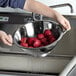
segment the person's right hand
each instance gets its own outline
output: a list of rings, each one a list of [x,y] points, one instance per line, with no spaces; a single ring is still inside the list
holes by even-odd
[[[61,24],[63,25],[61,26],[67,30],[67,31],[71,30],[71,26],[69,20],[68,20],[63,16],[59,13],[55,11],[56,20]]]
[[[8,36],[4,31],[0,31],[0,39],[3,43],[7,45],[12,46],[13,40],[11,35],[9,34]]]

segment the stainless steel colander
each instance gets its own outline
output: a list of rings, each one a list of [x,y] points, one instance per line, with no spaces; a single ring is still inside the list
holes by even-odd
[[[48,55],[50,53],[51,53],[52,50],[61,39],[66,32],[66,29],[65,32],[63,27],[62,29],[62,26],[54,21],[46,20],[42,20],[38,21],[32,21],[28,22],[22,26],[18,28],[15,32],[13,36],[14,40],[14,42],[16,45],[17,46],[23,51],[26,52],[27,55],[37,56],[40,57],[44,57]],[[30,48],[24,47],[19,44],[20,39],[23,37],[35,37],[38,35],[36,34],[43,33],[46,29],[48,29],[52,30],[53,33],[56,38],[56,39],[57,40],[52,43],[46,46],[35,48]]]

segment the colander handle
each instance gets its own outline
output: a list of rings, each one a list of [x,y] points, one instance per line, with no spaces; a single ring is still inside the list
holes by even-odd
[[[34,13],[32,13],[33,20],[36,21],[41,20],[42,22],[43,18],[43,15],[38,14]]]

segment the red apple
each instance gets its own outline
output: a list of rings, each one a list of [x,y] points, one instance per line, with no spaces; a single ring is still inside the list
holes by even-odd
[[[46,40],[48,39],[44,38],[39,41],[43,42],[41,43],[44,44],[48,41]]]
[[[26,43],[27,37],[22,37],[20,41],[22,42],[20,43]]]
[[[40,39],[44,38],[44,34],[40,33],[42,34],[38,34],[37,36],[39,40]]]
[[[28,47],[28,43],[21,43],[20,45],[24,47]]]
[[[49,44],[50,43],[51,43],[55,41],[57,39],[53,36],[54,35],[48,37]]]
[[[29,48],[33,48],[33,46],[29,46]]]
[[[38,38],[33,37],[32,38],[28,38],[27,42],[29,45],[33,45],[34,41]]]
[[[41,45],[41,41],[37,39],[36,39],[33,45],[35,48],[39,47]]]
[[[52,31],[48,29],[44,31],[44,36],[46,37],[50,35],[52,35]]]
[[[55,41],[56,40],[54,36],[53,38],[52,36],[51,43]]]

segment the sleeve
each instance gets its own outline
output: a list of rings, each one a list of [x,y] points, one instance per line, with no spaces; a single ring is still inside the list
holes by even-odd
[[[19,8],[23,9],[24,5],[24,4],[26,0],[0,0],[0,6],[3,7],[9,6],[10,7],[15,8]]]

